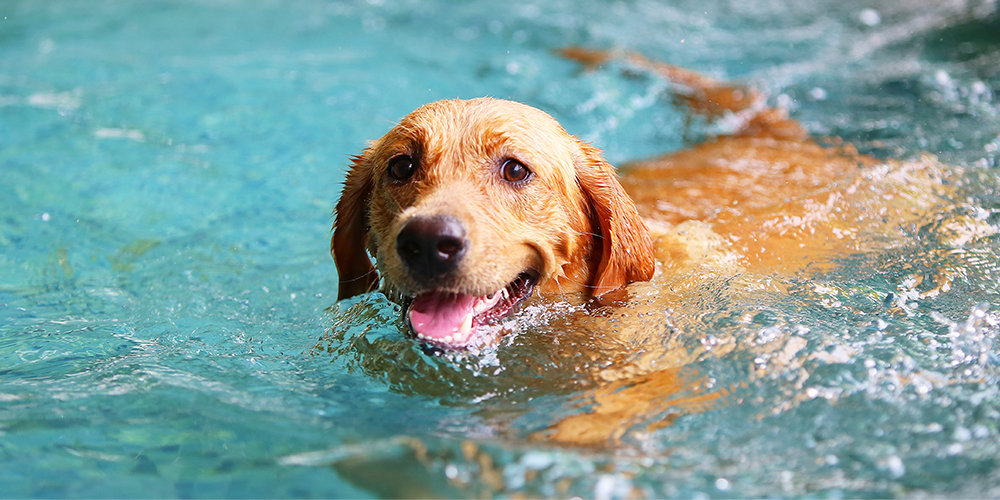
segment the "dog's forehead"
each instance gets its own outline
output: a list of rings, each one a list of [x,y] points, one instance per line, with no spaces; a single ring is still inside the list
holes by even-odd
[[[427,156],[444,156],[461,155],[479,157],[499,155],[511,155],[523,161],[533,162],[544,158],[557,161],[568,160],[571,155],[572,139],[555,119],[537,108],[515,102],[488,98],[467,100],[440,101],[421,107],[406,117],[398,127],[406,135],[419,142]]]

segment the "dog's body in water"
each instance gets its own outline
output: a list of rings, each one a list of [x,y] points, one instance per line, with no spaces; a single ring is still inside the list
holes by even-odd
[[[579,444],[595,444],[619,437],[631,424],[680,401],[668,396],[685,390],[684,404],[695,408],[725,393],[679,378],[678,369],[702,354],[683,345],[684,329],[667,341],[648,341],[650,322],[669,322],[669,310],[686,300],[685,291],[710,276],[733,279],[732,293],[769,287],[780,291],[783,279],[829,268],[838,256],[893,247],[905,239],[925,214],[940,207],[950,190],[941,179],[945,169],[929,156],[913,162],[881,162],[835,141],[820,145],[782,111],[767,107],[762,96],[751,88],[721,84],[694,72],[630,55],[569,49],[563,53],[592,67],[616,56],[671,83],[680,103],[709,118],[725,116],[736,125],[730,133],[681,151],[627,165],[621,178],[596,148],[569,135],[551,116],[527,105],[489,98],[435,102],[417,109],[355,159],[337,207],[332,249],[340,275],[340,300],[378,289],[400,305],[417,341],[450,350],[496,339],[482,339],[483,326],[502,321],[525,301],[568,302],[604,309],[601,314],[582,314],[573,320],[576,329],[598,333],[607,344],[640,346],[643,352],[627,365],[593,372],[599,382],[590,411],[559,420],[545,435],[550,439]],[[795,347],[787,338],[748,348],[779,353]],[[714,354],[742,347],[731,343]]]

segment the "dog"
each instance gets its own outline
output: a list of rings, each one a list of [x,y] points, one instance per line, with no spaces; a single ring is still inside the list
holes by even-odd
[[[598,296],[633,282],[651,279],[655,267],[651,234],[616,177],[615,169],[605,161],[598,149],[569,135],[552,117],[537,109],[510,101],[482,98],[435,102],[419,108],[353,160],[338,207],[331,247],[340,275],[339,300],[375,289],[380,275],[384,292],[408,307],[407,317],[418,339],[448,347],[460,347],[471,340],[476,327],[503,318],[536,291],[544,295],[579,293]],[[369,256],[379,265],[377,275]]]
[[[705,352],[686,347],[681,334],[667,341],[647,338],[669,320],[669,312],[700,281],[713,278],[730,279],[734,290],[768,287],[781,291],[789,278],[832,269],[841,256],[895,248],[906,243],[931,214],[948,211],[956,189],[945,181],[950,169],[929,155],[909,162],[880,161],[832,138],[817,142],[783,110],[767,107],[765,97],[751,87],[721,83],[695,72],[628,53],[568,48],[561,53],[590,69],[614,60],[667,81],[677,101],[694,115],[730,123],[729,131],[690,148],[623,166],[623,178],[603,157],[599,149],[569,134],[547,113],[524,104],[491,98],[439,101],[419,107],[353,159],[336,210],[331,249],[338,271],[340,300],[379,289],[400,306],[417,340],[441,349],[458,349],[491,340],[483,327],[503,320],[528,299],[588,304],[602,313],[581,315],[575,326],[598,335],[619,353],[621,346],[638,346],[593,375],[599,382],[589,411],[560,420],[545,432],[549,440],[589,445],[619,438],[631,426],[670,407],[694,412],[715,406],[735,389],[712,387],[679,371]],[[768,369],[793,369],[805,340],[787,334],[755,349],[770,360]],[[946,221],[957,242],[976,236],[976,222],[956,216]],[[923,293],[938,294],[949,287],[952,277],[946,268]],[[712,347],[718,356],[737,348],[735,339],[718,339]]]
[[[652,279],[658,263],[662,274],[712,254],[740,269],[789,274],[811,265],[824,266],[831,256],[866,250],[860,232],[874,232],[889,246],[940,199],[945,186],[934,159],[887,167],[847,145],[821,145],[810,139],[806,131],[780,110],[767,108],[756,90],[722,84],[693,72],[628,54],[628,61],[669,80],[692,111],[712,117],[743,112],[742,122],[733,133],[680,152],[628,165],[621,180],[597,148],[570,135],[550,115],[524,104],[489,98],[435,102],[417,109],[353,160],[336,213],[331,249],[340,277],[339,300],[382,287],[387,296],[403,305],[417,339],[449,348],[467,345],[477,327],[504,318],[532,294],[569,300],[573,297],[599,297],[628,284]],[[610,59],[615,54],[574,48],[563,53],[590,66]]]

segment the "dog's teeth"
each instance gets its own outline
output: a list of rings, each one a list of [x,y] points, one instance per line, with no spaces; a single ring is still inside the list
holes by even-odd
[[[451,343],[453,340],[453,338],[450,334],[449,336],[445,336],[442,340],[446,343]]]
[[[472,329],[473,314],[469,313],[471,314],[467,314],[459,331],[466,337],[468,336]]]

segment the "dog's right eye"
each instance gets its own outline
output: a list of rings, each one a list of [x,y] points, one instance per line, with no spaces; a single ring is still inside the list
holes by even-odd
[[[414,174],[416,167],[412,159],[409,155],[400,155],[391,159],[388,166],[388,172],[389,176],[398,181],[404,181],[409,179]]]
[[[525,165],[518,161],[513,159],[506,159],[502,166],[502,173],[505,180],[510,183],[515,184],[522,183],[531,176],[531,172]]]

